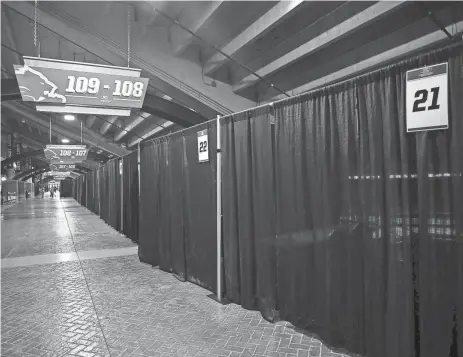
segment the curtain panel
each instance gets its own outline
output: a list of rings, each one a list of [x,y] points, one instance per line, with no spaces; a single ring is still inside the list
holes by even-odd
[[[215,292],[216,285],[216,153],[209,149],[209,161],[200,163],[198,159],[198,131],[207,130],[209,147],[216,148],[216,123],[206,123],[141,145],[140,160],[140,220],[139,253],[140,260],[153,265],[159,265],[160,269],[171,272],[181,280],[187,280]]]
[[[138,210],[139,206],[138,175],[138,151],[133,151],[133,152],[123,157],[123,177],[122,181],[123,185],[123,233],[133,241],[138,243],[138,222],[139,214]]]
[[[417,57],[349,81],[275,104],[274,108],[252,110],[223,119],[223,228],[225,293],[229,299],[247,308],[260,310],[266,319],[284,319],[317,335],[330,345],[369,357],[424,356],[462,356],[463,252],[463,213],[461,204],[463,161],[463,49],[458,45]],[[406,70],[449,61],[449,103],[450,129],[406,134],[405,117]]]

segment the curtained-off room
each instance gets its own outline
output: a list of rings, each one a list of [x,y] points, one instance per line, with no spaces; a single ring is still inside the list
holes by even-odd
[[[463,355],[463,112],[463,46],[459,44],[416,57],[360,77],[266,106],[220,118],[222,186],[221,192],[223,281],[225,298],[246,308],[258,310],[269,321],[287,320],[308,333],[315,334],[330,346],[369,357],[454,357]],[[192,128],[139,144],[141,150],[122,158],[122,178],[120,172],[120,159],[113,160],[92,173],[74,180],[72,192],[76,200],[101,216],[106,222],[139,243],[139,260],[216,292],[217,208],[217,121],[211,121]],[[439,63],[448,63],[449,129],[406,133],[406,71]],[[203,130],[208,133],[209,161],[198,161],[198,132]],[[139,174],[137,168],[137,154],[141,156]]]
[[[209,162],[198,162],[197,151],[197,131],[208,130],[209,147],[216,148],[216,123],[207,123],[141,145],[140,158],[140,225],[139,252],[140,260],[175,274],[179,279],[193,282],[214,291],[216,284],[216,175],[216,153],[209,151]]]

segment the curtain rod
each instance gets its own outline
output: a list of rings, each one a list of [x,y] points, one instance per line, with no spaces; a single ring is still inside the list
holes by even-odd
[[[357,78],[362,78],[378,72],[392,65],[398,65],[406,61],[409,61],[424,55],[428,55],[434,52],[449,49],[456,47],[463,46],[463,41],[444,46],[439,48],[432,51],[426,52],[421,55],[416,55],[408,59],[401,60],[386,66],[382,66],[381,68],[370,71],[363,74],[348,78],[339,82],[334,83],[327,86],[321,86],[306,92],[295,95],[288,98],[283,98],[279,100],[268,103],[263,104],[258,106],[239,111],[228,115],[220,116],[220,119],[226,118],[238,114],[266,107],[267,106],[272,107],[276,104],[280,103],[304,96],[312,94],[322,89],[330,88],[344,84]],[[168,137],[174,134],[180,133],[187,130],[198,126],[203,124],[210,123],[217,120],[216,118],[209,120],[184,129],[148,140],[143,142],[150,142],[161,138]]]
[[[322,89],[330,88],[335,87],[341,85],[358,78],[363,78],[368,76],[379,72],[390,66],[395,65],[399,65],[402,63],[415,59],[419,57],[428,55],[438,51],[441,51],[453,48],[459,47],[459,46],[463,47],[463,37],[459,42],[450,44],[428,52],[426,52],[420,55],[416,55],[410,58],[401,60],[371,71],[349,78],[345,79],[341,81],[330,84],[326,86],[321,85],[309,91],[305,92],[292,96],[289,98],[284,98],[268,103],[259,106],[246,109],[241,111],[226,115],[220,117],[220,119],[229,117],[238,114],[262,108],[267,106],[272,107],[276,104],[287,101],[306,95],[312,94]],[[217,120],[215,119],[211,119],[210,121]]]

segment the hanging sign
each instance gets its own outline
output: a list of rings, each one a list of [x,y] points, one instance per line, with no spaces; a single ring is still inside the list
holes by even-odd
[[[198,132],[198,158],[199,162],[206,162],[209,160],[208,151],[208,137],[207,130],[203,130],[203,131]]]
[[[51,112],[92,114],[130,116],[131,109],[138,109],[142,108],[148,85],[149,79],[140,77],[141,70],[136,69],[96,64],[30,57],[24,57],[24,66],[14,65],[15,73],[23,101],[35,102],[38,111]]]
[[[50,164],[50,169],[54,172],[69,172],[75,169],[75,164]]]
[[[50,160],[52,164],[58,163],[61,164],[66,164],[79,163],[86,160],[88,154],[88,150],[85,145],[47,145],[44,151],[46,158]]]
[[[407,132],[412,132],[430,130],[448,129],[449,125],[448,120],[448,62],[408,71],[406,75],[406,120]]]
[[[70,172],[57,172],[51,171],[51,176],[56,180],[61,180],[70,176]]]

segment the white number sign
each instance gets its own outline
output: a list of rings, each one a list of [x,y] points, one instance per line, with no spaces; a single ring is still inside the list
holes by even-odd
[[[199,162],[205,162],[209,160],[208,151],[208,139],[207,130],[203,130],[203,131],[198,132],[198,158]]]
[[[412,132],[428,130],[432,130],[447,129],[449,125],[448,122],[448,63],[439,64],[408,71],[406,77],[406,120],[407,132]]]

